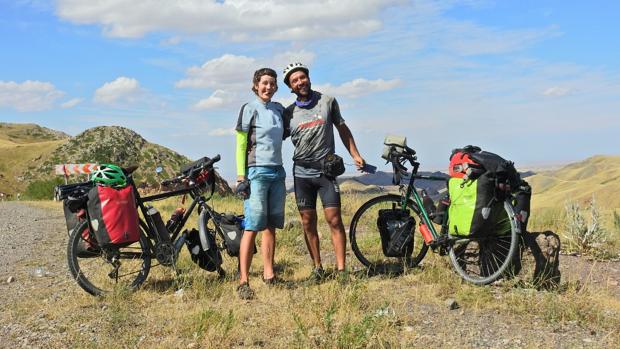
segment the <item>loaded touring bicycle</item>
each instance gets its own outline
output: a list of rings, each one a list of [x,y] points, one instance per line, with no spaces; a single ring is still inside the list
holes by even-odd
[[[178,176],[161,182],[162,186],[174,186],[174,190],[148,196],[141,196],[131,176],[138,166],[123,168],[112,165],[101,165],[89,182],[57,186],[56,197],[63,201],[69,236],[67,255],[69,269],[79,286],[92,295],[101,295],[118,287],[137,289],[146,279],[152,266],[161,265],[174,268],[182,246],[187,246],[192,260],[203,269],[218,273],[222,278],[225,274],[221,250],[225,250],[231,256],[237,256],[240,242],[242,216],[229,215],[216,212],[209,204],[215,188],[215,176],[213,164],[220,160],[220,155],[211,158],[205,157],[184,167]],[[192,199],[187,210],[178,207],[165,223],[160,214],[150,203],[154,201],[188,194]],[[199,229],[184,229],[185,225],[195,208],[199,213]]]
[[[358,260],[372,273],[402,272],[403,268],[413,267],[419,264],[425,256],[429,248],[441,254],[448,254],[453,267],[464,280],[476,284],[488,284],[511,272],[516,272],[521,233],[525,228],[529,206],[530,192],[526,182],[522,181],[511,163],[494,154],[470,146],[453,151],[450,165],[450,177],[418,175],[419,164],[415,151],[406,145],[406,137],[387,136],[382,157],[392,164],[394,176],[393,183],[399,186],[399,194],[386,194],[371,199],[362,205],[353,216],[349,231],[351,247]],[[437,208],[424,190],[415,186],[416,180],[447,181],[449,195],[442,197]],[[411,172],[407,172],[406,165],[411,167]],[[405,177],[406,184],[401,183]]]

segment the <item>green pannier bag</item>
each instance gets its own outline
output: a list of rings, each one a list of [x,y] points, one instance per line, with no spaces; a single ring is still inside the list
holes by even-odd
[[[481,236],[489,233],[489,231],[496,232],[510,232],[510,222],[507,218],[503,205],[503,201],[494,199],[494,182],[484,175],[474,180],[464,180],[460,178],[450,178],[448,185],[450,200],[450,205],[448,209],[448,215],[449,233],[452,235],[463,236]]]

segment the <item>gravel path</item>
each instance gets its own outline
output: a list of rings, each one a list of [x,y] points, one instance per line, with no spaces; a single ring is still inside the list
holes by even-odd
[[[104,320],[97,318],[96,312],[80,314],[84,320],[68,326],[64,313],[53,314],[49,309],[66,307],[75,299],[82,299],[85,295],[68,275],[65,258],[67,234],[61,210],[37,208],[14,202],[1,202],[0,207],[0,292],[0,348],[63,348],[75,345],[75,338],[96,338],[96,329]],[[411,340],[420,347],[506,348],[535,347],[586,347],[590,348],[613,347],[613,334],[583,327],[574,322],[551,324],[535,316],[524,318],[488,310],[463,309],[451,310],[447,307],[429,304],[395,304],[396,310],[406,322],[403,326],[403,339],[409,340],[402,345],[409,346]],[[596,270],[595,277],[591,279],[593,284],[610,286],[616,293],[620,288],[616,286],[620,278],[620,262],[594,262],[574,256],[561,256],[562,280],[582,280]],[[410,292],[409,286],[396,279],[393,287],[402,288],[403,293]],[[531,292],[533,297],[542,296],[534,290],[527,289],[522,292]],[[496,299],[501,299],[503,290],[497,289]],[[97,307],[101,307],[100,303],[92,303]],[[448,331],[451,335],[440,335]]]
[[[35,296],[40,296],[43,289],[44,298],[40,300],[42,304],[61,298],[60,291],[67,288],[68,283],[74,282],[68,277],[65,259],[65,246],[67,238],[64,217],[57,211],[35,208],[15,202],[1,202],[0,207],[0,266],[0,339],[0,347],[12,348],[17,347],[43,347],[62,345],[65,334],[56,327],[58,321],[46,319],[41,307],[29,309],[28,323],[16,320],[19,309],[16,305]]]

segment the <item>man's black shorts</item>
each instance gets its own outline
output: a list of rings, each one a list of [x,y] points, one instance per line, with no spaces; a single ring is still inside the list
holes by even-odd
[[[334,207],[340,207],[341,205],[339,187],[335,179],[326,177],[322,174],[320,177],[310,178],[294,177],[294,182],[296,201],[299,210],[310,209],[316,209],[317,194],[320,196],[323,208]]]

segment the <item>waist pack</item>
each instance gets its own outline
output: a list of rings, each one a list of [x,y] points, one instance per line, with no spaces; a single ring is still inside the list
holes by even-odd
[[[243,214],[238,216],[233,214],[224,214],[219,217],[219,225],[222,231],[223,236],[225,241],[226,249],[227,253],[232,257],[238,257],[239,255],[241,240],[243,233],[243,227],[242,225],[244,218]],[[257,252],[256,245],[254,245],[254,254]]]
[[[295,161],[295,164],[301,166],[310,168],[320,170],[325,176],[334,178],[343,174],[345,171],[344,161],[343,158],[336,154],[328,154],[326,157],[319,161],[300,161],[302,160]]]
[[[509,229],[500,229],[496,224],[506,217],[503,205],[506,194],[517,189],[521,183],[521,179],[512,162],[506,160],[496,154],[484,151],[475,146],[466,146],[466,147],[454,150],[450,158],[449,172],[450,176],[448,187],[450,203],[448,214],[449,233],[453,235],[471,235],[484,234],[491,230],[496,231],[509,231]]]
[[[378,215],[377,224],[380,234],[382,247],[384,255],[388,257],[400,257],[411,256],[413,249],[413,229],[415,225],[415,219],[409,215],[409,210],[403,211],[399,209],[380,209]]]
[[[96,239],[100,246],[105,247],[117,245],[127,245],[139,241],[140,236],[138,220],[138,215],[132,186],[127,186],[120,189],[104,186],[96,186],[89,190],[87,207],[91,225],[94,231]]]

